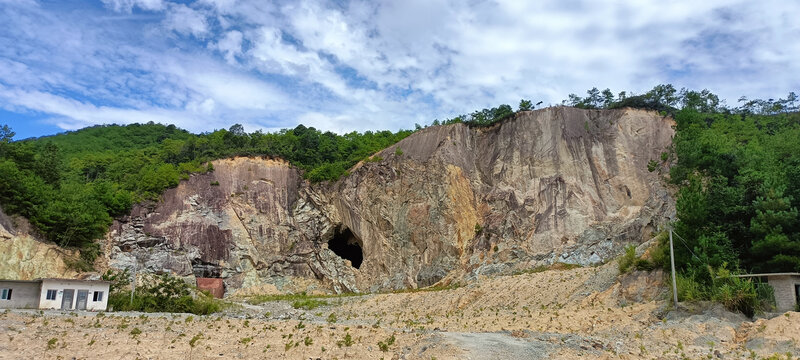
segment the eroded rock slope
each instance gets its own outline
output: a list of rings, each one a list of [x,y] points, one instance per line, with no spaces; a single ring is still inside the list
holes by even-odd
[[[373,291],[426,286],[439,282],[468,281],[478,276],[500,273],[558,261],[586,265],[605,261],[620,253],[625,244],[646,241],[660,224],[674,215],[674,204],[655,171],[649,172],[646,165],[669,149],[674,132],[672,119],[641,110],[585,110],[557,107],[517,114],[515,118],[488,128],[470,128],[462,124],[426,128],[375,155],[375,161],[361,163],[336,183],[309,184],[296,169],[282,161],[257,158],[239,158],[214,161],[214,173],[196,175],[164,193],[161,203],[136,205],[130,216],[117,220],[108,235],[106,252],[111,267],[137,267],[154,272],[171,272],[182,276],[223,277],[229,292],[245,287],[266,285],[282,291],[317,290],[350,291]]]
[[[67,266],[66,261],[77,259],[77,252],[63,249],[51,242],[42,241],[31,233],[31,227],[24,218],[7,216],[0,208],[0,279],[25,280],[31,280],[39,278],[59,277],[66,278],[76,278],[79,274]]]

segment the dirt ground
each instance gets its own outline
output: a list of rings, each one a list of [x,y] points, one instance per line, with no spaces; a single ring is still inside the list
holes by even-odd
[[[483,279],[466,286],[448,290],[365,295],[322,299],[328,304],[311,310],[294,309],[290,303],[279,301],[255,305],[241,304],[213,316],[191,316],[183,314],[96,313],[19,310],[7,311],[0,315],[0,359],[386,359],[550,359],[554,358],[621,359],[729,359],[778,357],[782,359],[800,357],[800,313],[792,312],[753,321],[715,306],[699,305],[670,312],[662,294],[655,292],[654,299],[631,299],[633,294],[648,293],[654,286],[646,276],[635,275],[633,282],[619,277],[614,263],[599,267],[559,270]]]

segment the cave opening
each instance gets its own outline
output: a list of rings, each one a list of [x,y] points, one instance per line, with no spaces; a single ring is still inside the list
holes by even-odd
[[[354,268],[359,269],[363,260],[363,254],[359,239],[347,228],[339,230],[328,242],[328,248],[341,258],[349,260]]]

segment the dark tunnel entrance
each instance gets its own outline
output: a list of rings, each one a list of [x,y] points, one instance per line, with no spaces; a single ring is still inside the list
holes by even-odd
[[[360,268],[363,258],[363,254],[359,239],[347,228],[344,229],[337,232],[332,239],[328,241],[328,248],[336,254],[344,259],[350,260],[353,267],[357,269]]]

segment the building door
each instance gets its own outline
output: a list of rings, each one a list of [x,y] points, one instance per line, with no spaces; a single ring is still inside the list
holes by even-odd
[[[800,284],[795,284],[795,302],[796,304],[800,304]]]
[[[63,289],[63,294],[61,308],[63,310],[68,310],[72,309],[72,304],[74,293],[74,289],[65,289],[64,291]]]
[[[88,290],[78,290],[77,297],[76,309],[79,310],[86,310],[87,304],[88,294]]]

